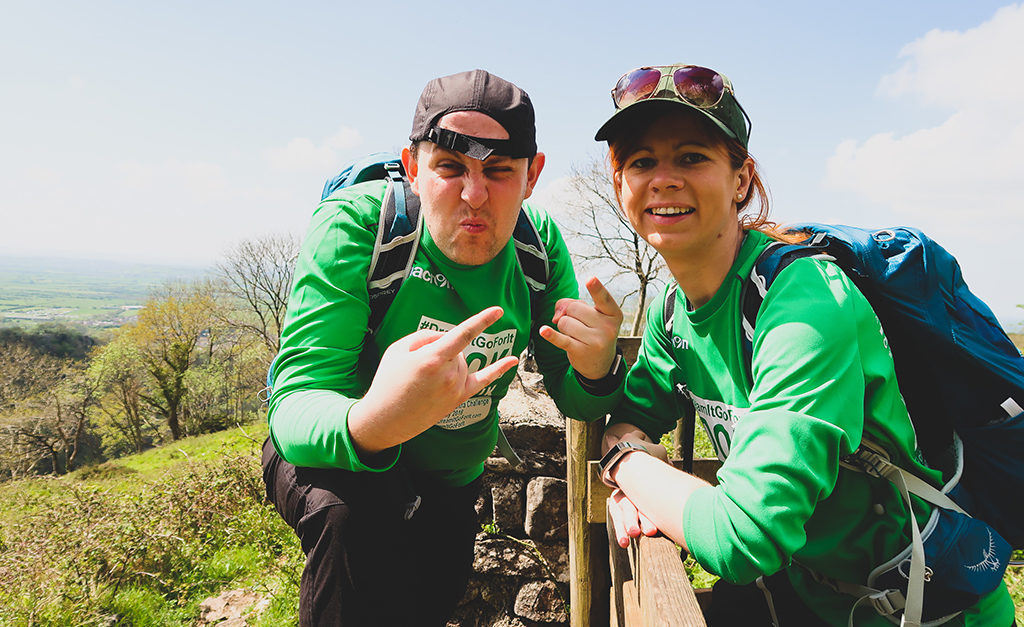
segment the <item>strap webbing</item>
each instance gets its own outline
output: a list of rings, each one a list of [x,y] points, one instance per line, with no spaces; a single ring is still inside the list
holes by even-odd
[[[503,428],[499,423],[498,428],[497,449],[515,468],[523,465],[523,461],[509,442]]]

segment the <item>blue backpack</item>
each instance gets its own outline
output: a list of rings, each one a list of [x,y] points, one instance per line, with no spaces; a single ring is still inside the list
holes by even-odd
[[[919,445],[929,466],[943,471],[953,478],[939,490],[891,463],[883,447],[867,440],[841,465],[892,481],[909,504],[911,493],[938,506],[920,534],[915,520],[912,524],[913,543],[900,558],[873,571],[866,585],[825,581],[888,616],[904,610],[904,624],[940,624],[1000,584],[1013,547],[1024,547],[1024,510],[1018,502],[1024,491],[1024,359],[996,320],[989,307],[968,290],[955,257],[918,230],[904,227],[873,231],[854,227],[811,223],[793,227],[809,236],[802,244],[773,243],[761,254],[744,286],[741,301],[745,351],[749,365],[758,311],[775,277],[797,258],[814,257],[832,260],[844,270],[872,305],[892,350],[899,387],[913,422]],[[674,291],[665,299],[665,324],[670,333],[675,298]],[[693,421],[687,406],[686,422]]]
[[[412,193],[399,156],[388,153],[373,153],[345,167],[337,176],[328,180],[324,187],[321,200],[326,200],[337,191],[365,181],[385,179],[389,181],[382,204],[381,215],[367,281],[371,313],[368,327],[371,333],[375,333],[404,280],[410,273],[422,232],[419,197]],[[548,257],[540,236],[525,210],[521,209],[513,233],[516,256],[530,289],[531,307],[536,314],[537,297],[545,291],[548,278]]]
[[[370,312],[368,323],[368,332],[375,334],[406,277],[410,275],[422,233],[423,223],[418,196],[411,191],[400,157],[390,153],[379,152],[370,154],[344,167],[340,173],[326,182],[322,192],[321,202],[326,200],[338,191],[363,182],[383,179],[388,181],[382,204],[367,280]],[[537,326],[539,298],[546,289],[549,274],[548,255],[542,239],[525,210],[520,209],[513,235],[515,253],[530,291],[533,324]],[[499,429],[498,448],[512,464],[522,464],[521,460],[509,444],[504,433]],[[268,370],[266,387],[261,393],[261,397],[268,401],[273,387],[276,356]]]

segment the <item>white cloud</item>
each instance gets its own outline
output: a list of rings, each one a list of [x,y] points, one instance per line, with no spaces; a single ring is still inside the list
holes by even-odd
[[[979,26],[962,32],[934,30],[904,47],[900,55],[907,60],[900,69],[882,79],[878,89],[881,94],[897,97],[907,95],[921,99],[925,103],[954,107],[960,110],[1015,110],[1024,99],[1024,82],[1019,80],[1021,66],[1024,61],[1024,5],[1011,5],[998,10],[991,20]]]
[[[311,169],[318,171],[335,167],[341,161],[339,154],[358,146],[361,142],[361,136],[357,129],[342,126],[334,135],[324,139],[318,143],[306,137],[292,138],[285,147],[267,150],[264,154],[274,169],[290,171]]]
[[[1024,301],[1024,284],[1006,285],[1006,270],[1019,267],[1017,241],[1024,230],[1024,213],[1019,209],[1022,187],[1020,155],[1024,153],[1024,121],[1018,113],[1024,108],[1024,83],[1016,78],[1024,61],[1024,5],[1014,5],[998,10],[991,20],[963,32],[934,30],[906,46],[901,53],[905,63],[895,72],[881,78],[878,93],[883,98],[916,100],[923,105],[942,107],[952,112],[942,123],[901,135],[883,131],[863,140],[852,139],[841,142],[827,163],[826,186],[869,200],[882,209],[888,224],[914,224],[926,230],[958,256],[972,288],[996,310],[997,315],[1012,317],[1013,304]]]

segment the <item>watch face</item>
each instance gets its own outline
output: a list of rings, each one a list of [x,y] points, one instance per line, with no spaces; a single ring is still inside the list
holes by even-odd
[[[608,450],[602,457],[599,463],[600,468],[604,469],[607,465],[618,453],[622,448],[623,442],[618,442],[610,448]]]
[[[599,462],[599,467],[603,470],[622,452],[626,450],[646,450],[643,447],[628,441],[619,441],[608,450]]]

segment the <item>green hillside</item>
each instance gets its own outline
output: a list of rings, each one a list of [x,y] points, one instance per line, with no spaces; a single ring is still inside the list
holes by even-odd
[[[302,560],[296,537],[264,501],[258,451],[267,431],[263,424],[193,438],[55,478],[39,478],[0,485],[0,625],[195,625],[202,600],[232,589],[249,588],[266,601],[266,609],[249,625],[294,625]]]
[[[195,278],[203,274],[199,268],[78,259],[14,257],[0,255],[0,323],[18,323],[51,321],[76,322],[103,327],[119,326],[131,320],[152,289],[169,280]]]

